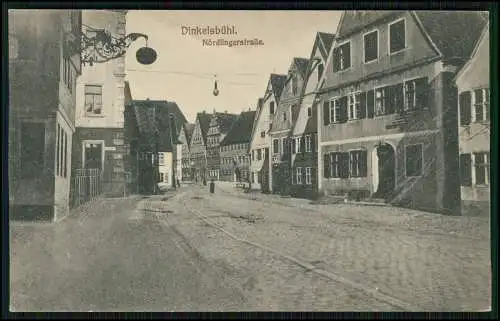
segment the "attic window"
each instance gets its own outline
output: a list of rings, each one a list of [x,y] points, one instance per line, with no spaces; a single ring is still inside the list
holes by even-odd
[[[406,48],[406,40],[405,21],[406,20],[402,19],[397,21],[390,24],[389,27],[389,50],[391,54],[396,53]]]
[[[298,77],[294,76],[292,78],[292,84],[291,88],[292,92],[293,95],[297,95],[298,89],[298,83],[297,78]]]
[[[274,114],[275,108],[275,102],[270,102],[270,114]]]
[[[312,107],[308,107],[307,112],[308,118],[311,118],[312,116]]]
[[[323,73],[324,69],[324,68],[323,64],[319,64],[318,67],[317,77],[318,81],[319,82]]]
[[[364,62],[367,63],[378,59],[378,32],[379,31],[375,30],[371,32],[364,35]]]

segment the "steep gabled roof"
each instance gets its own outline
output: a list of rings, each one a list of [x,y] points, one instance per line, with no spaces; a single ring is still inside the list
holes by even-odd
[[[188,124],[187,122],[183,124],[184,134],[185,132],[186,139],[189,145],[195,126],[195,124],[189,123]]]
[[[132,96],[129,82],[127,81],[125,81],[124,84],[124,104],[126,105],[130,104],[133,99],[132,100]]]
[[[162,100],[147,100],[134,100],[130,103],[133,108],[137,122],[141,143],[148,148],[152,150],[156,149],[155,142],[155,138],[158,134],[158,148],[162,151],[173,151],[173,144],[179,143],[177,139],[183,124],[187,122],[185,117],[176,103]],[[173,133],[176,137],[171,137]],[[173,120],[171,122],[171,115]]]
[[[234,121],[232,126],[228,133],[220,145],[225,146],[240,143],[246,143],[250,142],[252,135],[253,124],[255,119],[256,111],[245,111],[240,114],[236,121]]]
[[[482,43],[487,40],[487,37],[489,37],[489,30],[490,26],[488,22],[483,29],[483,31],[481,35],[477,41],[475,46],[469,58],[459,71],[455,74],[454,81],[456,82],[457,80],[470,65],[472,61],[476,55]]]
[[[219,129],[221,133],[226,134],[231,128],[231,127],[238,117],[238,115],[237,114],[223,113],[214,113],[217,117],[219,126]]]
[[[203,140],[206,145],[207,133],[209,128],[210,122],[212,115],[205,112],[202,112],[197,114],[197,119],[199,120],[200,126],[201,131]]]
[[[322,42],[327,54],[328,54],[334,41],[335,35],[331,33],[319,32],[318,31],[318,35],[321,41]]]
[[[275,74],[271,74],[270,77],[270,81],[272,88],[273,92],[278,103],[281,96],[282,91],[286,82],[287,76],[288,75]]]
[[[306,58],[302,58],[294,57],[293,59],[293,63],[297,68],[297,69],[303,78],[305,78],[307,72],[307,68],[309,61],[310,60]]]
[[[256,128],[262,112],[262,108],[264,103],[264,98],[260,97],[262,98],[258,98],[257,104],[251,131],[250,144],[252,140],[255,133]],[[249,151],[251,146],[249,144]]]
[[[431,41],[445,58],[450,59],[454,58],[465,59],[470,56],[487,22],[487,16],[484,12],[470,11],[412,11],[419,21],[425,32],[429,37]]]
[[[405,11],[399,10],[390,11],[384,10],[379,11],[377,10],[357,10],[353,11],[349,10],[350,11],[344,11],[341,17],[336,33],[338,39],[342,39],[349,36],[354,33],[375,23],[381,20],[390,18],[390,17],[402,14]]]

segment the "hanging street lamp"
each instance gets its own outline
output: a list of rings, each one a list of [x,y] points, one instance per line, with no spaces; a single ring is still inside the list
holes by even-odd
[[[80,51],[81,55],[81,61],[83,65],[89,64],[91,66],[95,63],[103,63],[121,57],[125,55],[130,45],[139,38],[144,38],[146,42],[144,47],[139,48],[136,54],[136,58],[139,63],[145,65],[149,65],[155,62],[157,58],[157,54],[155,50],[148,46],[148,36],[141,33],[131,33],[122,37],[114,37],[108,30],[94,28],[86,25],[82,25],[83,31],[80,35],[80,42],[76,39],[69,41],[71,46]]]

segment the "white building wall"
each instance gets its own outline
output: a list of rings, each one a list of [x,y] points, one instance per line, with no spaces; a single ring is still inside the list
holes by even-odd
[[[159,167],[159,173],[161,173],[163,177],[163,181],[159,182],[160,187],[161,186],[168,187],[172,187],[172,181],[173,159],[173,154],[170,152],[162,152],[163,158],[163,162],[160,162]]]

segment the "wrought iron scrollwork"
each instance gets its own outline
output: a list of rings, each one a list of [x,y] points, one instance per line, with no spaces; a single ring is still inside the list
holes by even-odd
[[[140,38],[144,38],[147,44],[148,36],[140,33],[132,33],[120,38],[112,36],[111,33],[103,29],[96,29],[88,28],[86,32],[81,32],[81,60],[83,65],[88,64],[92,66],[95,63],[102,63],[121,57],[125,55],[129,46],[135,41]]]

